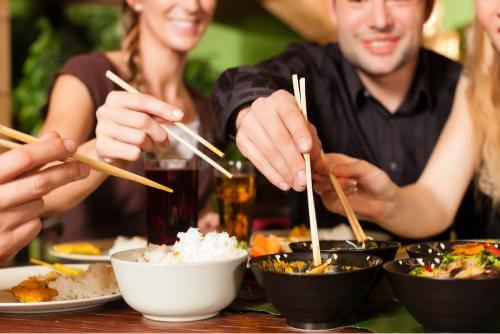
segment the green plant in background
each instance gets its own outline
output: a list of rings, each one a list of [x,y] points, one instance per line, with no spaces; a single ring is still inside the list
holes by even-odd
[[[30,46],[22,68],[22,78],[14,78],[13,82],[18,82],[13,92],[13,107],[14,125],[21,130],[35,134],[39,129],[42,123],[42,117],[39,111],[47,101],[47,93],[54,74],[61,68],[65,61],[74,55],[97,50],[108,50],[117,48],[120,34],[119,23],[120,11],[118,7],[82,5],[65,6],[57,15],[42,15],[35,18],[35,29],[39,32],[38,36]],[[13,36],[13,45],[16,41],[16,36]],[[14,17],[13,24],[17,22]],[[13,31],[18,31],[14,26]],[[29,10],[28,6],[25,10]],[[18,22],[26,22],[22,20]]]

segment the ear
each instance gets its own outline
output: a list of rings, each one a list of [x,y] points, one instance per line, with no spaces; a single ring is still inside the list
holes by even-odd
[[[335,27],[337,24],[337,19],[336,0],[324,0],[327,1],[328,10],[328,14],[330,18]]]
[[[428,20],[431,15],[434,8],[435,2],[435,0],[426,0],[425,7],[426,5],[425,12],[425,18],[424,22]]]

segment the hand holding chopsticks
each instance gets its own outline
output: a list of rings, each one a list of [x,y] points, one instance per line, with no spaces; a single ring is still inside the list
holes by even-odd
[[[227,177],[232,179],[232,174],[225,169],[182,137],[169,128],[164,124],[158,125],[171,137],[182,143],[185,146],[216,169]],[[202,144],[220,157],[224,156],[223,152],[218,149],[183,123],[177,122],[172,122],[176,127]],[[111,71],[107,71],[106,76],[107,78],[129,93],[140,93],[140,92]],[[122,124],[123,126],[130,127],[134,127],[134,124]],[[150,124],[151,127],[157,126],[155,122],[155,124]],[[140,143],[129,143],[128,144],[136,145]],[[153,135],[152,130],[147,134]],[[167,117],[160,117],[168,120],[168,114]],[[145,99],[148,97],[144,96],[141,98]],[[145,111],[151,113],[150,109]],[[160,114],[155,116],[161,116]],[[127,138],[127,140],[131,140]]]
[[[130,172],[83,155],[77,153],[71,158],[84,163],[93,169],[114,176],[126,179],[167,192],[172,192],[172,189],[168,187],[143,177]],[[2,125],[0,125],[0,134],[24,143],[30,143],[28,144],[36,143],[39,139]],[[8,148],[12,148],[16,147],[16,143],[9,143],[4,140],[0,141],[0,145]]]

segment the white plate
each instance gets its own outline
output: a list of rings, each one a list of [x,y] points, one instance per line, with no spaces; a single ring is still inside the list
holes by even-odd
[[[17,267],[0,269],[0,313],[46,313],[68,311],[85,309],[95,307],[111,301],[116,300],[121,298],[121,294],[116,294],[84,299],[60,301],[35,302],[25,303],[18,302],[10,292],[6,291],[32,275],[43,275],[53,270],[44,266],[25,266],[23,267]],[[86,269],[88,265],[78,264],[80,265],[71,265],[78,268]]]
[[[110,262],[110,256],[108,252],[113,245],[114,239],[96,239],[94,240],[90,240],[70,242],[63,244],[72,244],[77,243],[88,242],[93,244],[97,246],[101,249],[102,253],[101,255],[95,255],[73,254],[61,253],[56,251],[51,247],[49,250],[49,254],[57,258],[75,261],[88,262]]]

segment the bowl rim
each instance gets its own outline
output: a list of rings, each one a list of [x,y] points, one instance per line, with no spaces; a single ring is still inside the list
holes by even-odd
[[[497,248],[500,248],[500,240],[490,239],[460,239],[458,240],[443,240],[433,241],[421,242],[410,244],[405,246],[405,250],[418,254],[426,255],[427,257],[432,256],[433,254],[426,253],[419,249],[417,249],[418,246],[422,246],[432,244],[437,244],[441,243],[446,244],[462,244],[471,243],[490,244],[497,245]],[[433,256],[441,256],[439,255],[435,255]]]
[[[343,248],[335,249],[320,249],[321,251],[326,252],[341,252],[350,251],[354,252],[371,251],[383,250],[395,248],[401,248],[401,242],[393,240],[384,241],[378,240],[370,240],[378,243],[382,243],[391,244],[390,246],[385,247],[373,248],[369,249],[355,248],[351,248],[341,249]],[[344,241],[344,242],[348,241],[356,243],[358,241],[351,239],[326,239],[324,240],[320,240],[319,243],[336,241],[340,242]],[[313,241],[301,241],[293,242],[289,243],[289,247],[293,250],[291,245],[309,244]]]
[[[372,270],[381,267],[384,261],[378,256],[356,252],[349,253],[344,251],[345,252],[338,252],[340,253],[323,251],[321,253],[325,254],[329,257],[333,255],[341,256],[352,255],[360,257],[362,256],[374,258],[378,262],[374,265],[363,268],[350,271],[341,272],[333,273],[325,273],[310,275],[306,275],[302,273],[293,273],[277,272],[269,270],[265,270],[256,266],[255,263],[257,260],[273,256],[288,254],[294,255],[303,254],[305,253],[291,252],[284,252],[273,254],[262,255],[249,260],[249,266],[251,270],[256,270],[260,272],[263,272],[290,277],[325,277],[343,275],[348,275],[353,272],[358,272]]]
[[[209,266],[217,264],[222,264],[234,262],[243,262],[249,258],[249,253],[247,249],[240,249],[245,252],[238,256],[222,259],[216,259],[207,261],[191,262],[169,263],[161,263],[139,262],[135,260],[125,260],[116,257],[121,254],[126,253],[142,252],[149,247],[142,247],[144,248],[139,248],[120,251],[112,254],[110,257],[112,263],[125,263],[134,265],[139,266],[145,266],[149,267],[153,266],[158,267],[196,267]]]
[[[425,280],[437,282],[476,282],[485,281],[500,280],[500,275],[497,277],[485,277],[481,278],[481,276],[477,277],[465,278],[439,278],[420,276],[416,276],[389,268],[394,264],[399,263],[399,265],[403,265],[404,262],[416,261],[421,260],[441,259],[441,256],[435,256],[433,257],[423,257],[415,258],[399,259],[387,262],[382,265],[383,270],[387,273],[403,277],[416,280]]]

